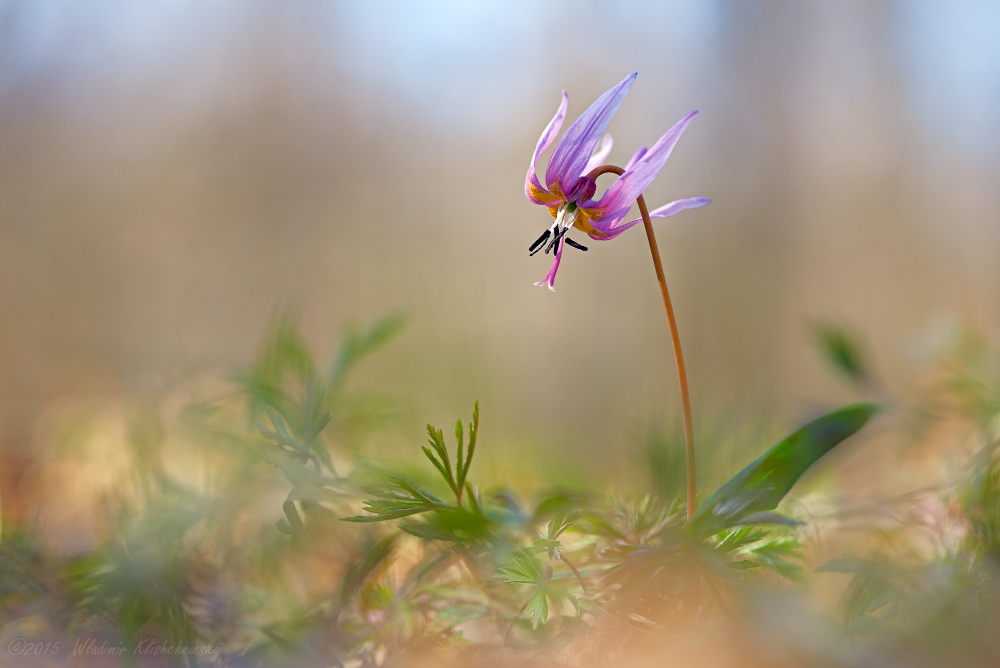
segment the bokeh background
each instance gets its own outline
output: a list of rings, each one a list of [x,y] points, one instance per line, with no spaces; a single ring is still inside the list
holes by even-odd
[[[86,2],[4,0],[0,5],[0,435],[8,460],[30,460],[47,416],[68,403],[160,394],[202,374],[224,375],[249,364],[274,313],[283,309],[297,318],[316,350],[330,351],[343,328],[396,310],[406,315],[408,328],[353,381],[392,394],[400,408],[392,439],[418,443],[424,422],[445,424],[480,400],[492,449],[515,443],[576,453],[575,461],[606,469],[626,449],[636,425],[676,413],[677,397],[667,331],[644,237],[638,230],[584,253],[567,252],[555,295],[531,284],[545,276],[550,260],[525,251],[551,218],[522,195],[524,172],[538,136],[567,89],[572,120],[598,95],[633,70],[640,76],[611,125],[618,165],[693,108],[701,111],[646,196],[652,207],[680,197],[710,196],[712,205],[656,223],[688,360],[695,406],[701,417],[733,410],[765,411],[791,423],[813,408],[850,398],[815,353],[816,322],[848,324],[864,340],[886,385],[900,385],[965,322],[990,329],[999,317],[1000,5],[985,0],[568,2],[234,1]]]

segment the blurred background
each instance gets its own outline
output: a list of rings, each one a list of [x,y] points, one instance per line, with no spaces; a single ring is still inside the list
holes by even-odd
[[[531,284],[545,277],[551,258],[527,256],[527,247],[552,220],[523,196],[523,176],[537,138],[567,89],[570,120],[632,70],[640,76],[609,128],[616,141],[610,162],[621,164],[693,108],[702,110],[645,196],[653,207],[681,197],[709,196],[713,204],[656,223],[686,351],[696,412],[704,416],[735,410],[765,411],[791,423],[820,406],[851,398],[815,355],[814,326],[822,320],[851,325],[871,350],[874,365],[889,386],[905,384],[926,357],[964,323],[991,329],[998,319],[1000,212],[1000,5],[983,0],[811,1],[529,2],[237,1],[81,2],[3,0],[0,11],[0,439],[8,460],[30,459],[48,417],[68,404],[110,401],[171,391],[204,374],[225,375],[250,363],[273,315],[282,309],[297,318],[310,345],[325,355],[344,328],[398,310],[409,324],[381,356],[365,363],[354,383],[393,394],[400,408],[391,439],[421,442],[423,422],[443,424],[482,403],[483,429],[496,453],[515,443],[576,453],[581,464],[609,468],[638,423],[676,413],[677,392],[668,335],[644,235],[638,230],[584,253],[567,252],[554,295]]]

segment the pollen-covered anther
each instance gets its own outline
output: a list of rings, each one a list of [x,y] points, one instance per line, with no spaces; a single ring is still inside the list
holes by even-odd
[[[533,256],[535,254],[539,251],[541,246],[545,241],[553,233],[551,228],[544,232],[535,242],[533,242],[529,248],[529,256]]]
[[[566,232],[565,228],[557,228],[553,237],[546,247],[544,253],[548,254],[557,247],[561,238]]]

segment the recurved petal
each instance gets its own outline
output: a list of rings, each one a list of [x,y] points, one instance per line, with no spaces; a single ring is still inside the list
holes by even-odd
[[[568,106],[568,94],[563,90],[560,105],[555,115],[546,127],[537,143],[525,181],[525,192],[529,200],[537,204],[548,205],[560,199],[554,196],[541,186],[536,174],[536,166],[541,154],[545,152],[555,139],[563,124]]]
[[[627,171],[633,167],[646,153],[648,151],[648,147],[642,145],[635,153],[625,165],[624,170]]]
[[[677,200],[669,203],[650,212],[650,218],[663,218],[672,216],[686,209],[698,208],[710,203],[710,199],[706,197],[696,197]],[[642,222],[642,217],[625,223],[621,223],[622,217],[617,220],[610,219],[592,224],[594,229],[605,236],[597,237],[591,234],[591,237],[600,240],[611,240],[638,223]]]
[[[546,171],[546,183],[555,192],[571,193],[575,190],[576,183],[587,164],[601,136],[605,131],[610,120],[629,91],[638,73],[633,73],[600,96],[569,128],[556,145]]]
[[[593,222],[622,217],[634,201],[648,186],[662,168],[687,125],[698,111],[694,111],[683,118],[666,132],[646,153],[636,160],[634,165],[612,184],[598,202],[587,202],[580,205]]]
[[[613,146],[613,139],[610,133],[605,133],[602,139],[600,148],[592,155],[581,174],[583,177],[596,167],[600,166],[604,163],[611,151]]]
[[[706,197],[689,197],[685,199],[675,200],[649,212],[649,218],[668,218],[687,209],[696,209],[713,201]],[[592,238],[601,241],[607,241],[616,237],[629,228],[642,222],[642,218],[637,218],[626,223],[621,222],[626,215],[622,214],[618,219],[609,219],[592,223],[593,228],[602,236],[595,236],[589,233]]]
[[[683,210],[697,208],[704,206],[711,202],[711,199],[706,197],[696,197],[677,200],[669,203],[650,212],[650,218],[660,218],[673,216]]]
[[[623,214],[616,219],[606,219],[602,221],[595,222],[591,222],[591,227],[593,231],[587,231],[588,235],[593,239],[602,241],[614,239],[622,233],[639,222],[641,222],[641,219],[622,224],[621,221],[625,218]]]

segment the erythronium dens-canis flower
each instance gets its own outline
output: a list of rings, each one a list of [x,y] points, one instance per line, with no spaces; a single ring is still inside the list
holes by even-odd
[[[546,187],[542,186],[536,174],[537,161],[554,141],[562,126],[568,105],[568,94],[564,91],[556,114],[544,130],[536,146],[525,182],[525,193],[530,201],[548,208],[554,219],[553,224],[528,248],[531,255],[543,250],[547,254],[554,251],[555,258],[547,277],[536,284],[555,291],[554,282],[561,260],[565,243],[582,251],[588,249],[567,236],[571,227],[580,230],[595,240],[603,241],[614,239],[626,230],[641,222],[641,218],[622,223],[630,207],[663,167],[680,136],[697,111],[691,112],[672,127],[651,147],[640,147],[626,165],[624,172],[597,201],[592,199],[596,192],[596,181],[586,175],[604,162],[613,145],[610,135],[604,135],[607,125],[628,92],[638,73],[633,73],[598,98],[569,128],[556,145],[545,172]],[[651,218],[669,217],[685,209],[704,206],[711,200],[702,196],[675,201],[649,212]],[[601,148],[594,152],[602,135]]]

